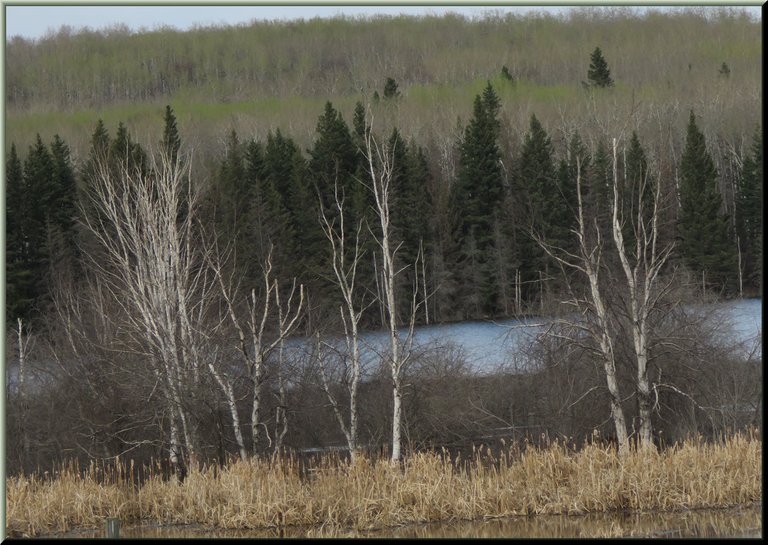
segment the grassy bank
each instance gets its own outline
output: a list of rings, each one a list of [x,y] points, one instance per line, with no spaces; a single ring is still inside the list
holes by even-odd
[[[212,468],[191,473],[182,484],[152,476],[139,488],[131,484],[129,465],[104,484],[95,465],[83,474],[71,468],[62,470],[54,480],[38,476],[8,478],[6,531],[9,536],[29,536],[102,525],[105,517],[120,517],[124,522],[159,521],[166,523],[194,523],[223,528],[256,528],[328,525],[361,529],[377,528],[415,522],[538,514],[576,514],[622,510],[638,511],[717,507],[755,502],[762,497],[761,464],[762,441],[753,434],[735,436],[717,445],[694,440],[660,452],[635,452],[621,460],[610,446],[591,445],[575,453],[558,443],[542,450],[530,447],[521,453],[513,447],[497,458],[479,450],[473,458],[457,464],[444,455],[423,452],[409,457],[399,469],[384,461],[360,460],[352,466],[327,457],[307,477],[293,458],[237,462],[224,469]]]

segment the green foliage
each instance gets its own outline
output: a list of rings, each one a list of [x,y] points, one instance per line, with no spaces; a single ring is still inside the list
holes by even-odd
[[[383,92],[384,99],[395,99],[400,97],[400,92],[398,89],[398,85],[394,78],[388,77],[384,87]]]
[[[735,278],[736,258],[732,241],[729,236],[728,219],[722,212],[722,198],[717,189],[717,170],[707,149],[704,134],[697,128],[695,114],[691,110],[687,132],[686,145],[681,159],[680,170],[680,194],[681,206],[679,222],[682,255],[689,269],[695,273],[704,274],[707,286],[731,291],[735,288]]]
[[[163,136],[161,142],[161,148],[167,155],[172,165],[176,164],[181,144],[181,140],[178,131],[176,119],[174,112],[170,105],[167,105],[165,111]]]
[[[606,60],[605,60],[599,47],[596,47],[591,56],[591,60],[588,71],[588,85],[594,87],[612,87],[614,84],[613,80],[610,75],[610,71]]]
[[[561,234],[563,217],[558,178],[554,165],[554,152],[551,140],[536,116],[532,115],[528,132],[525,136],[523,146],[518,164],[517,179],[517,188],[521,197],[527,204],[526,218],[518,223],[520,232],[520,253],[523,257],[520,272],[523,282],[527,282],[526,287],[523,291],[524,296],[529,299],[535,296],[533,283],[539,278],[540,273],[551,263],[530,233],[531,228],[538,236],[548,240]]]
[[[762,201],[763,193],[763,138],[761,129],[757,128],[754,133],[750,153],[744,158],[737,202],[737,232],[740,238],[741,249],[743,256],[745,282],[747,286],[762,289],[763,229]]]
[[[468,304],[475,307],[476,311],[493,314],[498,311],[497,272],[493,262],[496,247],[495,226],[499,219],[500,207],[504,199],[504,190],[501,166],[501,155],[498,144],[500,125],[498,118],[500,102],[491,84],[488,82],[482,94],[475,97],[473,117],[465,128],[463,138],[459,144],[460,164],[458,178],[452,194],[453,210],[458,222],[456,234],[460,249],[458,268],[464,271],[465,282],[474,288],[468,292]]]

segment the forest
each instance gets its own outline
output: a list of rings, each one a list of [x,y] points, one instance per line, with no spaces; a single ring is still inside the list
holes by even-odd
[[[720,343],[716,320],[686,311],[689,305],[762,295],[762,83],[760,23],[735,10],[653,12],[583,9],[566,16],[409,17],[317,20],[133,33],[124,28],[75,32],[65,27],[36,42],[15,37],[6,43],[5,215],[6,219],[6,370],[15,370],[8,384],[8,473],[24,473],[66,459],[163,458],[180,471],[200,461],[324,447],[384,450],[396,461],[406,452],[449,445],[461,448],[521,419],[537,431],[582,439],[599,428],[624,450],[633,442],[656,445],[698,433],[713,435],[760,423],[758,411],[724,413],[723,406],[761,406],[761,354],[743,357]],[[475,374],[450,343],[426,353],[413,349],[413,329],[427,324],[545,316],[557,319],[550,335],[524,350],[528,371],[502,368],[492,375]],[[364,332],[387,331],[388,343],[376,366],[363,366]]]

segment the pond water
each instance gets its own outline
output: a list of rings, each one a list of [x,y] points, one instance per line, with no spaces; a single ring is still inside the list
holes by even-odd
[[[415,331],[414,347],[425,351],[450,342],[462,350],[468,363],[478,372],[491,372],[502,365],[515,365],[516,352],[544,331],[551,322],[545,318],[532,318],[523,320],[475,321],[417,327]],[[713,313],[713,320],[728,326],[722,329],[723,341],[738,343],[744,355],[754,352],[761,357],[762,325],[762,299],[739,299],[685,310],[692,312],[700,310]],[[389,339],[386,332],[365,333],[363,340],[368,350],[374,352],[385,350]]]
[[[489,520],[444,522],[406,525],[401,527],[358,532],[350,529],[318,528],[288,528],[284,530],[242,530],[210,529],[197,525],[172,526],[150,525],[121,528],[120,537],[131,538],[267,538],[281,537],[298,538],[305,537],[436,538],[579,538],[638,537],[687,538],[762,537],[762,504],[743,507],[651,513],[597,513],[579,516],[546,515],[527,517],[509,517]],[[50,537],[102,537],[105,531],[90,529]]]
[[[508,368],[516,366],[520,347],[525,346],[546,329],[550,322],[545,318],[532,318],[520,320],[511,319],[496,321],[473,321],[416,327],[413,346],[418,352],[427,353],[449,345],[460,351],[467,363],[478,373],[491,373],[503,365]],[[715,311],[713,319],[731,325],[722,330],[723,341],[739,343],[743,354],[748,355],[752,353],[761,358],[762,326],[762,299],[740,299],[699,307],[706,311]],[[389,343],[388,333],[383,331],[367,332],[361,336],[364,375],[372,372],[381,360],[379,354],[385,354]],[[288,357],[294,357],[299,360],[312,351],[313,342],[303,338],[292,338],[287,343]],[[14,385],[17,381],[18,367],[12,362],[6,369],[8,383]],[[338,338],[327,344],[335,344],[338,350],[344,352],[343,340]]]

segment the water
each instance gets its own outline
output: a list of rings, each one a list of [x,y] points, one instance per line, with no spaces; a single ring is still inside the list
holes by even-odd
[[[417,327],[415,331],[414,346],[417,352],[427,355],[447,346],[460,350],[464,358],[471,368],[480,373],[490,373],[502,366],[514,366],[520,363],[517,359],[520,348],[528,344],[550,324],[544,319],[533,319],[519,320],[509,319],[496,322],[488,321],[474,321]],[[762,299],[742,299],[719,303],[717,309],[721,314],[719,321],[726,320],[732,324],[732,330],[724,329],[724,341],[737,341],[745,358],[751,354],[761,358]],[[389,335],[385,331],[364,333],[361,337],[361,345],[364,374],[370,374],[381,360],[380,355],[388,352]],[[293,338],[287,344],[287,357],[302,358],[312,351],[313,341]],[[12,363],[6,368],[7,380],[11,384],[16,384],[18,367]],[[337,339],[327,343],[339,351],[344,352],[343,339]]]
[[[415,331],[414,347],[423,351],[435,350],[440,344],[451,343],[463,350],[469,364],[478,372],[491,372],[503,365],[516,365],[516,354],[520,349],[546,330],[550,322],[544,319],[489,321],[485,322],[473,321],[440,325],[418,327]],[[732,326],[732,331],[724,330],[724,340],[741,343],[742,352],[746,355],[753,351],[759,359],[761,355],[762,299],[742,299],[718,303],[719,321],[727,320]],[[382,332],[364,334],[363,340],[370,351],[384,351],[389,341],[387,334]]]
[[[647,537],[676,538],[705,537],[762,537],[762,506],[758,504],[744,507],[649,513],[594,513],[582,516],[545,515],[528,517],[510,517],[486,520],[439,522],[406,525],[401,527],[362,531],[333,528],[297,528],[254,530],[209,529],[199,525],[147,525],[121,528],[120,538],[271,538],[278,537],[301,538],[308,537],[433,538],[573,538]],[[104,529],[85,529],[50,537],[103,537]]]

